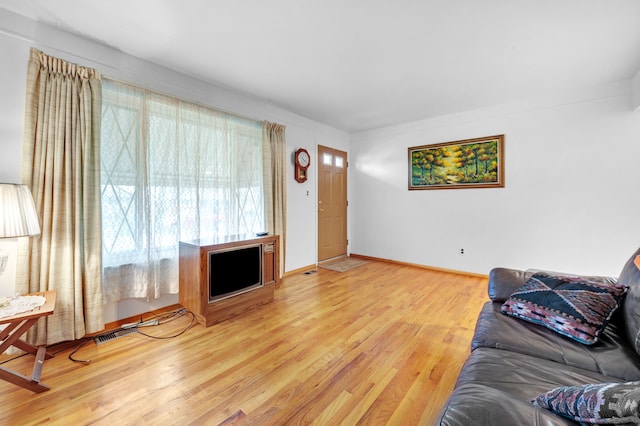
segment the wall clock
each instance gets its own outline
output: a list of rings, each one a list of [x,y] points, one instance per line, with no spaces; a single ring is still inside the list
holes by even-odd
[[[310,156],[307,150],[303,148],[299,148],[295,153],[295,164],[294,177],[297,182],[302,183],[306,181],[308,177],[308,168],[310,164]]]

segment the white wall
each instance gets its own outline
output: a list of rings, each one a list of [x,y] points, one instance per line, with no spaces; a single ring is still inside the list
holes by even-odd
[[[0,8],[0,55],[2,61],[0,75],[0,182],[19,182],[22,153],[22,141],[26,72],[30,47],[35,47],[49,54],[82,65],[96,68],[105,75],[226,111],[260,120],[267,120],[286,125],[287,149],[292,154],[298,147],[304,147],[311,153],[317,152],[316,146],[320,144],[348,151],[350,138],[349,134],[282,109],[266,101],[219,87],[130,56],[111,48],[27,19]],[[293,163],[292,159],[288,183],[288,233],[285,270],[289,271],[316,263],[316,181],[315,167],[310,167],[310,179],[305,184],[298,184],[293,178]],[[145,300],[130,300],[105,306],[105,317],[107,322],[177,303],[177,296],[173,295],[149,302]],[[15,283],[15,267],[11,264],[0,277],[0,294],[13,294]],[[15,261],[15,243],[5,240],[0,248],[5,248]]]
[[[493,266],[548,268],[552,270],[617,276],[623,264],[640,243],[640,112],[633,112],[631,106],[631,82],[625,82],[558,95],[553,99],[540,99],[416,122],[353,135],[351,149],[352,179],[352,253],[470,272],[487,274]],[[408,147],[487,136],[505,134],[505,188],[408,191]]]
[[[636,110],[640,108],[640,71],[638,71],[635,75],[632,80],[632,107],[635,111]]]

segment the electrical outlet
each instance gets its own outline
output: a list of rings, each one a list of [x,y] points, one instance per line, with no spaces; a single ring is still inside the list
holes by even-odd
[[[465,253],[464,248],[461,248],[460,251],[460,255],[464,255]]]

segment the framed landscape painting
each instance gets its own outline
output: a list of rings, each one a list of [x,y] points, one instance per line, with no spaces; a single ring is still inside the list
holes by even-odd
[[[409,190],[476,188],[504,187],[504,135],[493,136],[413,147],[408,148]]]

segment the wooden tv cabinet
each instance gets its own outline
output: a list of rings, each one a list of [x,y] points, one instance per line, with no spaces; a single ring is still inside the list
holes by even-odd
[[[273,235],[263,237],[243,236],[231,236],[214,240],[203,240],[183,241],[179,242],[179,303],[186,308],[193,312],[198,322],[207,327],[236,316],[262,305],[270,303],[274,300],[275,288],[279,282],[279,236]],[[247,292],[209,303],[208,290],[209,283],[208,270],[208,251],[223,249],[261,243],[263,247],[263,287],[254,289]]]

